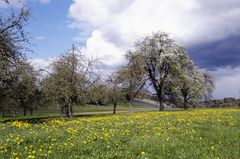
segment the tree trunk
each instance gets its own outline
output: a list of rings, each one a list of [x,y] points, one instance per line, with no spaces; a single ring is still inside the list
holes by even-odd
[[[73,115],[73,103],[71,103],[70,108],[70,117],[74,116]]]
[[[113,108],[113,114],[116,114],[116,111],[117,103],[112,104],[114,105]]]
[[[60,112],[63,116],[65,114],[65,110],[64,112],[65,108],[65,105],[60,105]]]
[[[69,105],[65,105],[65,109],[66,117],[70,117],[70,109]]]
[[[159,100],[159,111],[164,111],[163,99],[160,95]]]
[[[14,119],[16,119],[16,118],[17,113],[15,109],[14,111]]]
[[[2,110],[2,117],[6,116],[5,115],[5,112],[3,108]]]
[[[184,104],[184,109],[187,110],[188,109],[187,104],[187,96],[184,96],[184,101],[183,106]]]
[[[132,112],[133,102],[131,99],[129,102],[129,112],[131,113]]]
[[[27,114],[27,109],[25,105],[23,108],[23,116],[26,116]]]
[[[196,108],[196,103],[192,103],[193,108]]]
[[[33,113],[33,108],[30,108],[30,114],[32,117]]]
[[[67,108],[68,110],[68,116],[70,119],[71,115],[71,106],[69,104]]]

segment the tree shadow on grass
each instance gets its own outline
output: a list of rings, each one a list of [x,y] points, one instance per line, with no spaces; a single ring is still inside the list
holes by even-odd
[[[5,120],[4,117],[0,122],[2,123],[6,123],[16,121],[21,121],[26,122],[32,124],[37,124],[45,122],[49,120],[55,119],[66,120],[66,121],[69,120],[77,119],[82,118],[87,118],[98,117],[109,116],[113,114],[78,114],[76,115],[72,115],[74,116],[70,118],[62,116],[63,115],[46,116],[30,116],[18,117],[15,119],[11,116],[7,116]]]

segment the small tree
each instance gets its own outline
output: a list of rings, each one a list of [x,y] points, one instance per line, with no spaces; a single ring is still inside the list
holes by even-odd
[[[191,100],[196,99],[200,99],[203,97],[204,91],[204,82],[202,73],[195,68],[193,68],[185,72],[185,74],[179,78],[179,79],[175,81],[178,82],[176,89],[179,89],[180,93],[183,98],[183,103],[184,109],[187,109],[188,107],[188,102]]]
[[[168,78],[168,82],[167,89],[170,93],[176,99],[184,101],[182,102],[185,110],[186,108],[187,110],[189,101],[197,100],[201,100],[204,96],[205,99],[210,98],[214,87],[214,80],[212,76],[209,73],[200,71],[193,63],[190,59],[185,48],[181,48],[180,46],[179,51],[182,51],[182,55],[178,58],[176,62],[178,65],[175,69],[175,73],[170,75],[170,78]]]
[[[210,73],[206,72],[203,72],[204,82],[204,90],[205,88],[204,93],[204,99],[207,100],[211,99],[212,98],[212,94],[214,90],[215,86],[215,81],[213,77]]]
[[[106,82],[107,89],[106,93],[109,99],[108,100],[112,105],[113,103],[113,114],[116,114],[116,110],[119,99],[121,96],[121,94],[119,84],[118,77],[116,73],[112,73],[108,78],[107,83]]]
[[[7,93],[4,98],[5,102],[3,104],[9,106],[9,108],[14,114],[15,116],[17,109],[22,109],[23,111],[23,115],[26,116],[27,111],[29,108],[32,113],[33,109],[33,105],[37,99],[35,95],[37,88],[36,82],[37,78],[37,72],[33,70],[33,67],[25,60],[21,60],[16,67],[15,73],[16,73],[13,83],[8,87],[7,92]]]
[[[178,99],[182,99],[180,98],[182,97],[184,109],[188,109],[188,102],[191,100],[196,99],[200,99],[203,97],[204,91],[204,78],[202,73],[193,63],[189,58],[189,57],[185,48],[179,48],[180,50],[178,51],[183,51],[182,56],[179,56],[178,60],[177,62],[179,66],[177,68],[175,74],[171,78],[170,82],[172,85],[173,89],[171,89],[175,95],[179,97]]]
[[[37,88],[36,84],[37,78],[37,72],[34,71],[32,66],[29,63],[25,62],[24,63],[18,67],[20,73],[18,74],[17,79],[18,80],[15,85],[13,92],[15,98],[18,102],[19,107],[23,109],[23,115],[26,116],[27,110],[28,109],[30,110],[30,114],[32,115],[33,109],[33,105],[36,100],[39,100],[37,99],[36,98],[36,94]]]
[[[80,101],[80,102],[84,100],[87,93],[88,86],[94,81],[96,77],[96,73],[94,71],[96,65],[97,65],[98,61],[94,60],[89,60],[85,58],[78,49],[74,47],[64,55],[59,58],[51,64],[51,70],[48,76],[44,79],[43,84],[44,91],[48,96],[54,100],[60,105],[60,111],[66,115],[66,117],[71,117],[73,114],[73,104]]]
[[[141,56],[137,55],[139,54],[134,54],[134,53],[130,51],[126,54],[126,58],[128,61],[127,65],[124,67],[123,67],[116,72],[118,80],[120,84],[120,88],[122,93],[125,98],[129,103],[129,109],[130,113],[133,105],[133,99],[137,97],[137,96],[141,91],[145,85],[146,82],[148,78],[147,79],[143,65],[141,65]]]

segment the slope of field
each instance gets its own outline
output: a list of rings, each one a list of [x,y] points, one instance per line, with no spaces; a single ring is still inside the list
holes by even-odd
[[[0,122],[0,154],[1,158],[61,158],[65,159],[68,158],[142,158],[195,158],[205,158],[203,159],[212,158],[217,159],[228,158],[235,159],[240,158],[240,109],[206,109],[202,110],[196,110],[186,111],[138,113],[102,116],[100,117],[82,118],[67,120],[59,119],[47,120],[43,122],[35,124],[20,121]]]

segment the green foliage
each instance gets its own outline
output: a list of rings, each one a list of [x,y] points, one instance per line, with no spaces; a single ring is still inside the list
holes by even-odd
[[[36,101],[35,97],[37,89],[36,83],[37,81],[37,75],[35,71],[33,69],[31,65],[26,62],[22,62],[22,64],[17,68],[19,73],[17,77],[17,81],[14,84],[14,86],[12,90],[12,99],[14,99],[14,101],[20,101],[15,104],[18,104],[20,108],[24,108],[26,109],[28,107],[32,108],[33,106],[32,104]]]
[[[14,113],[18,110],[22,109],[25,116],[26,112],[29,108],[32,114],[33,109],[38,106],[38,102],[40,99],[39,93],[40,95],[40,93],[37,87],[37,72],[33,70],[32,66],[26,61],[22,60],[16,64],[15,73],[15,77],[12,81],[10,86],[9,84],[6,90],[5,89],[5,94],[3,98],[1,100],[3,106],[4,104],[4,110],[7,111]]]

